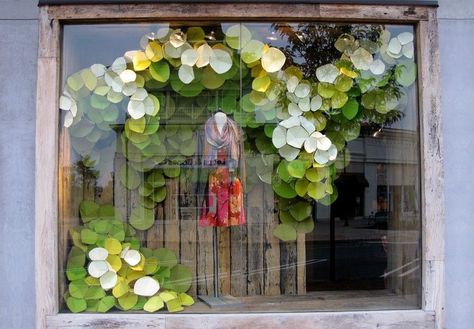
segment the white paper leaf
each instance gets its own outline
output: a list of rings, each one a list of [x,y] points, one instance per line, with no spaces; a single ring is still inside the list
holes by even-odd
[[[128,82],[130,83],[126,83],[123,85],[122,92],[123,94],[130,97],[131,96],[137,91],[137,86],[135,82]]]
[[[314,156],[314,160],[318,163],[322,165],[323,165],[327,163],[329,159],[328,158],[328,152],[326,151],[316,150]]]
[[[327,151],[330,147],[332,144],[330,140],[330,139],[323,135],[324,136],[320,136],[322,137],[317,138],[317,148],[320,150]]]
[[[299,81],[297,77],[296,76],[292,76],[288,79],[287,84],[287,88],[288,92],[293,93],[294,93],[295,90],[299,83]]]
[[[387,30],[382,30],[380,34],[379,40],[384,44],[388,44],[390,40],[391,36],[391,33]]]
[[[413,42],[411,42],[404,45],[403,44],[402,51],[403,55],[408,58],[411,59],[414,57],[414,46]]]
[[[299,117],[293,116],[289,118],[280,122],[279,124],[285,128],[289,129],[290,128],[301,125]]]
[[[71,106],[70,111],[73,117],[76,117],[78,109],[77,105],[75,101],[73,101]]]
[[[108,267],[108,263],[105,261],[91,261],[88,267],[88,271],[89,275],[95,278],[99,278],[107,272],[108,272],[109,268]]]
[[[311,88],[311,86],[307,83],[300,83],[296,88],[294,91],[294,93],[297,97],[302,98],[304,98],[308,96],[310,92]]]
[[[124,84],[120,77],[117,75],[112,81],[111,88],[116,92],[122,92]]]
[[[284,147],[279,148],[278,153],[279,151],[280,156],[281,156],[287,160],[287,161],[291,161],[297,158],[298,154],[300,153],[300,149],[292,147],[293,146],[287,145],[282,146]]]
[[[308,132],[302,127],[301,126],[298,126],[288,129],[287,134],[287,144],[294,147],[298,149],[302,147],[305,141],[309,136]]]
[[[94,261],[104,261],[106,260],[108,256],[108,252],[107,249],[99,247],[96,247],[89,251],[88,255],[91,260]]]
[[[143,102],[141,101],[136,101],[130,100],[127,107],[127,110],[130,116],[134,119],[139,119],[145,115],[145,106]]]
[[[288,100],[295,103],[298,103],[299,99],[294,93],[288,92],[286,94]]]
[[[387,49],[388,53],[395,55],[400,54],[402,47],[402,46],[398,38],[392,38],[390,41],[390,42]]]
[[[135,55],[138,51],[139,50],[128,50],[130,51],[126,51],[123,57],[125,59],[126,63],[133,63],[133,59]]]
[[[65,128],[69,128],[72,125],[74,118],[71,112],[69,111],[65,114],[64,121],[64,126]]]
[[[143,102],[144,102],[145,109],[145,113],[149,115],[152,115],[155,111],[155,105],[151,97],[149,96],[147,96]]]
[[[112,63],[111,68],[114,73],[119,74],[122,72],[127,68],[126,61],[124,57],[119,57]]]
[[[211,53],[209,61],[212,68],[216,73],[221,74],[222,74],[230,70],[232,66],[232,59],[228,52],[225,51],[221,49],[214,49]]]
[[[370,70],[373,74],[378,75],[380,75],[384,73],[385,71],[385,64],[379,59],[375,60],[374,60],[370,66]]]
[[[196,50],[192,49],[186,49],[181,55],[181,61],[183,65],[193,66],[195,65],[197,61],[199,56]]]
[[[316,75],[317,79],[321,82],[334,83],[335,79],[339,76],[340,73],[338,69],[335,65],[331,64],[327,64],[322,66],[321,66],[316,69]]]
[[[140,263],[141,259],[141,257],[140,253],[136,250],[132,249],[128,249],[124,254],[123,256],[122,256],[126,263],[130,265],[131,266],[135,266]]]
[[[106,69],[105,65],[101,64],[94,64],[90,66],[90,68],[93,74],[97,77],[101,77],[105,74],[106,70]]]
[[[413,42],[414,38],[413,34],[409,32],[403,32],[398,35],[397,38],[402,46],[407,44],[411,42]]]
[[[317,139],[313,137],[310,137],[306,139],[304,143],[304,147],[306,152],[311,153],[315,152],[317,148]]]
[[[191,83],[194,79],[194,74],[193,67],[186,65],[181,65],[181,66],[178,71],[178,76],[181,81],[185,84],[187,84]]]
[[[141,296],[149,297],[154,295],[159,291],[160,287],[158,281],[148,276],[144,276],[146,277],[139,278],[135,283],[133,290],[136,295]]]
[[[137,88],[135,92],[131,97],[131,100],[139,101],[143,101],[148,96],[148,92],[143,88]]]
[[[301,110],[301,111],[306,112],[310,111],[310,99],[308,95],[307,97],[299,99],[298,105]]]
[[[117,283],[117,276],[116,272],[113,271],[109,271],[102,275],[99,280],[101,287],[105,290],[109,290],[113,288],[114,288]]]
[[[311,99],[311,103],[310,108],[311,106],[311,111],[316,111],[320,109],[322,105],[322,100],[321,96],[317,95]]]
[[[59,107],[61,110],[68,111],[71,109],[72,105],[72,101],[69,97],[62,95],[64,96],[60,96],[59,103]]]
[[[203,44],[197,49],[198,59],[196,62],[196,66],[199,68],[206,66],[209,64],[210,57],[212,53],[212,48],[207,44]]]
[[[226,41],[229,46],[234,49],[240,49],[242,48],[251,40],[252,36],[251,32],[249,30],[245,25],[241,24],[237,24],[229,27],[225,33],[226,35]]]
[[[331,161],[335,160],[337,156],[337,149],[335,145],[333,143],[330,148],[329,148],[327,152],[328,152],[328,159]]]
[[[310,121],[304,117],[302,115],[300,118],[301,126],[309,133],[307,134],[312,134],[316,129],[315,125]]]
[[[123,258],[124,258],[126,254],[130,249],[130,248],[131,247],[127,246],[123,248],[120,254],[120,257]]]
[[[289,103],[288,108],[288,113],[293,116],[299,116],[303,113],[302,112],[298,105],[294,103]]]
[[[159,29],[158,29],[155,35],[155,38],[162,42],[167,41],[168,41],[169,37],[172,32],[172,30],[168,27],[164,27]]]
[[[262,66],[265,71],[270,73],[279,71],[283,66],[286,60],[286,58],[283,52],[277,48],[273,47],[272,47],[267,50],[267,51],[263,53],[261,61]]]
[[[180,47],[186,42],[187,38],[185,33],[184,33],[179,29],[177,29],[172,32],[170,36],[169,41],[173,47],[178,48]]]
[[[272,141],[273,145],[277,148],[280,148],[286,144],[286,137],[287,129],[281,126],[277,126],[274,130],[272,136]]]
[[[373,61],[373,56],[365,49],[361,47],[356,50],[353,53],[350,57],[352,62],[357,69],[362,70],[368,70]]]
[[[132,82],[136,80],[136,74],[134,71],[127,69],[122,72],[121,72],[119,76],[120,76],[121,80],[125,83],[127,83]]]

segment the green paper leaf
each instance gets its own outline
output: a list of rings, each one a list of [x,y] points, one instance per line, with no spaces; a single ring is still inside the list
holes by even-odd
[[[282,160],[277,167],[277,173],[280,179],[286,182],[290,181],[291,177],[289,173],[288,168],[289,162],[286,160]]]
[[[166,304],[168,311],[172,313],[177,312],[184,310],[184,309],[181,304],[181,302],[179,298],[174,298],[166,303]]]
[[[173,286],[175,291],[179,293],[180,292],[185,292],[189,290],[191,286],[192,280],[192,274],[190,270],[187,266],[180,264],[176,264],[171,270],[170,280],[169,283]]]
[[[287,168],[289,175],[295,178],[303,178],[305,174],[306,170],[306,166],[304,162],[300,160],[294,160],[289,162]]]
[[[118,303],[121,307],[124,311],[132,309],[137,303],[138,301],[138,296],[130,292],[125,295],[121,297],[118,298]]]
[[[281,210],[279,213],[279,218],[281,223],[290,225],[294,227],[296,227],[297,223],[298,223],[292,216],[288,211]]]
[[[133,209],[130,216],[129,223],[131,225],[136,229],[139,230],[146,230],[153,226],[154,222],[154,211],[143,207],[138,207]]]
[[[289,211],[289,212],[296,221],[302,221],[307,218],[311,216],[312,206],[307,202],[302,201],[298,201],[290,206]]]
[[[82,229],[81,232],[81,241],[85,244],[95,244],[97,241],[98,237],[97,233],[89,229]]]
[[[307,234],[312,232],[314,229],[314,221],[312,218],[308,218],[303,221],[297,223],[296,228],[297,233]]]
[[[88,285],[85,283],[84,279],[78,279],[80,280],[75,280],[70,282],[68,286],[68,290],[70,295],[75,298],[83,299],[84,298],[86,294],[88,289]]]
[[[288,183],[284,181],[277,177],[276,176],[272,182],[272,187],[275,193],[279,196],[283,198],[291,199],[297,196],[296,192],[292,186]]]
[[[342,112],[345,117],[349,120],[351,120],[357,115],[359,107],[359,103],[355,100],[354,99],[350,99],[342,108]]]
[[[325,178],[327,177],[328,173],[327,167],[313,167],[315,168],[311,168],[306,171],[306,178],[311,182],[317,182],[321,181]]]
[[[163,167],[163,172],[167,177],[174,178],[178,177],[180,174],[180,167],[165,167],[164,169]]]
[[[98,217],[99,207],[99,205],[93,201],[85,200],[83,201],[82,201],[79,207],[79,210],[81,218],[84,223],[86,223]]]
[[[166,187],[163,186],[155,189],[151,196],[151,198],[154,202],[159,203],[165,200],[165,199],[167,195],[167,191]]]
[[[161,266],[160,271],[161,273],[164,269],[163,267],[169,268],[173,268],[178,263],[177,258],[175,254],[172,250],[165,248],[157,248],[154,253],[155,257],[159,260],[159,265]]]
[[[126,123],[131,131],[139,133],[143,133],[145,129],[146,124],[146,120],[145,117],[141,117],[140,119],[135,119],[129,118]]]
[[[130,166],[126,164],[125,164],[121,167],[120,172],[120,180],[123,186],[124,186],[128,189],[132,190],[138,188],[141,182],[141,178],[137,171],[135,170]]]
[[[326,185],[320,182],[311,182],[308,186],[308,195],[315,200],[318,200],[323,198],[326,194]]]
[[[286,242],[289,241],[295,241],[297,237],[297,233],[295,228],[293,226],[286,224],[278,224],[273,231],[273,235],[279,239]]]
[[[194,304],[194,299],[189,295],[185,293],[179,293],[178,296],[179,300],[180,298],[181,305],[186,306],[190,306]]]
[[[163,175],[160,171],[154,171],[150,174],[149,174],[146,180],[146,182],[155,188],[158,187],[164,186],[166,182],[165,183],[165,179]]]
[[[417,73],[417,67],[415,63],[410,61],[403,61],[397,65],[395,74],[397,82],[401,84],[402,86],[407,87],[408,87],[414,83],[416,79]]]
[[[101,286],[89,286],[89,287],[84,297],[84,299],[88,300],[91,299],[99,299],[103,298],[106,294],[104,290]]]
[[[101,313],[104,313],[110,310],[115,304],[115,298],[112,296],[105,296],[105,297],[101,299],[98,303],[97,307],[97,311]]]
[[[67,307],[68,307],[71,312],[76,313],[82,312],[87,309],[87,304],[85,300],[83,299],[76,298],[72,297],[68,297],[66,300]]]
[[[169,80],[170,76],[170,70],[169,66],[167,62],[163,60],[150,64],[149,71],[150,73],[153,78],[154,79],[160,82],[166,82]]]
[[[155,312],[163,308],[164,307],[164,303],[161,297],[157,296],[154,296],[148,299],[143,308],[145,311],[150,312]]]
[[[297,194],[301,197],[304,197],[307,193],[307,189],[309,182],[307,179],[303,178],[302,179],[298,179],[295,184],[295,190]]]

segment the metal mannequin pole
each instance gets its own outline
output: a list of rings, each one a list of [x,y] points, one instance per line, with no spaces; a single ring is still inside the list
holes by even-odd
[[[219,289],[218,281],[219,277],[218,262],[218,254],[217,247],[218,249],[217,232],[217,228],[215,225],[213,228],[213,253],[214,273],[214,297],[217,298],[219,297],[219,292],[218,287]]]

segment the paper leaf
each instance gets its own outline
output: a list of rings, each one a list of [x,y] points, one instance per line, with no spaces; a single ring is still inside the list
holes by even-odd
[[[164,307],[164,303],[161,297],[157,296],[154,296],[148,299],[143,308],[145,311],[150,312],[155,312],[163,308]]]
[[[297,104],[291,102],[288,106],[288,113],[292,116],[296,116],[294,117],[300,116],[303,112],[299,107]]]
[[[96,247],[89,251],[88,255],[90,260],[95,261],[105,261],[107,258],[109,254],[108,250],[100,247]]]
[[[285,63],[286,59],[285,55],[282,51],[277,48],[273,47],[270,47],[267,51],[263,53],[262,57],[261,64],[264,70],[270,73],[279,71],[283,66]]]
[[[351,120],[357,115],[359,107],[359,103],[355,100],[353,99],[348,100],[346,103],[342,108],[342,112],[345,117],[349,120]]]
[[[199,57],[199,56],[196,50],[192,49],[186,49],[181,55],[181,62],[183,65],[194,66],[196,63]]]
[[[226,31],[225,34],[225,40],[228,45],[232,48],[237,50],[243,47],[251,40],[252,34],[246,26],[242,24],[231,25]]]
[[[340,73],[338,69],[335,65],[331,64],[328,64],[321,66],[316,69],[316,76],[317,78],[320,82],[333,83],[339,75]]]
[[[213,51],[212,51],[209,59],[210,65],[215,72],[219,74],[222,74],[230,70],[232,66],[232,59],[228,52],[220,49],[213,49]]]
[[[320,109],[322,105],[322,100],[321,96],[317,95],[311,99],[311,105],[310,103],[311,111],[316,111]]]
[[[302,221],[311,216],[312,208],[310,203],[308,202],[303,201],[299,201],[297,202],[292,204],[289,209],[289,212],[293,218],[297,221]]]
[[[132,225],[135,229],[142,230],[146,230],[153,226],[154,222],[154,213],[152,210],[141,207],[137,207],[133,209],[132,210],[129,221],[130,225]]]
[[[315,152],[317,148],[317,139],[313,137],[310,137],[306,139],[304,143],[304,147],[306,152],[311,153]]]
[[[352,62],[353,63],[355,68],[361,70],[368,70],[373,61],[373,59],[372,54],[371,54],[365,49],[361,47],[356,50],[353,53],[350,57]]]
[[[210,57],[213,51],[211,47],[206,43],[203,43],[197,50],[198,59],[197,60],[195,65],[199,68],[203,67],[208,65],[210,61]]]
[[[306,170],[306,166],[304,162],[300,160],[293,160],[288,163],[287,169],[290,176],[296,178],[303,178],[305,174]]]
[[[170,69],[168,63],[165,61],[158,61],[160,62],[152,63],[150,66],[149,72],[153,78],[154,79],[160,82],[166,82],[169,80],[170,74]]]
[[[97,307],[97,311],[101,313],[103,313],[107,312],[112,308],[115,306],[115,298],[112,296],[105,296],[98,302]]]
[[[273,145],[277,148],[279,148],[285,145],[286,143],[286,134],[287,130],[285,128],[281,126],[277,126],[274,130],[272,135],[272,139]]]
[[[136,294],[130,293],[128,293],[118,298],[118,303],[122,309],[126,311],[131,309],[137,304],[138,300],[138,296]]]
[[[285,145],[278,150],[278,151],[280,155],[288,161],[292,161],[292,160],[296,159],[296,158],[300,152],[300,149],[298,148],[293,147],[289,145]]]
[[[294,93],[295,95],[300,98],[304,98],[308,96],[311,90],[311,86],[307,83],[301,83],[295,88]]]
[[[297,237],[297,233],[294,227],[290,225],[286,224],[278,224],[273,231],[273,235],[279,239],[283,241],[295,241]]]
[[[187,266],[180,264],[176,264],[171,270],[170,280],[169,283],[173,286],[173,290],[179,293],[188,291],[190,289],[192,281],[192,274],[190,270]]]
[[[108,272],[109,268],[107,262],[105,261],[91,261],[88,266],[88,272],[91,276],[95,278],[99,278],[103,275]]]
[[[401,50],[402,50],[402,46],[398,38],[392,38],[389,43],[387,49],[390,55],[391,54],[395,55],[400,54]]]
[[[67,307],[68,307],[71,312],[76,313],[82,312],[86,310],[87,306],[86,300],[72,297],[68,297],[66,300]]]
[[[242,61],[247,64],[253,63],[262,58],[262,56],[264,45],[261,41],[257,40],[250,40],[243,48],[241,54]]]
[[[186,65],[181,65],[181,66],[178,71],[178,76],[181,81],[186,84],[187,84],[191,83],[194,79],[194,74],[193,67]]]
[[[299,117],[301,125],[308,133],[308,134],[312,134],[316,129],[315,125],[310,121],[304,117],[302,116]]]
[[[385,64],[379,59],[376,60],[371,63],[370,67],[370,71],[375,75],[380,75],[384,73],[385,71]]]
[[[146,276],[139,279],[135,282],[133,290],[136,295],[141,296],[149,297],[154,295],[159,291],[160,287],[158,281],[148,276]]]
[[[103,275],[99,279],[101,287],[105,290],[109,290],[115,287],[115,286],[117,282],[117,276],[116,272],[112,271],[108,271]]]
[[[325,184],[324,184],[320,182],[310,182],[308,186],[308,195],[315,200],[319,200],[323,198],[325,195],[325,191],[326,187]]]
[[[407,44],[411,42],[413,42],[414,38],[413,34],[409,32],[403,32],[398,35],[397,38],[402,46]]]
[[[166,267],[171,268],[173,267],[178,263],[177,258],[175,254],[172,250],[165,248],[157,248],[154,253],[155,257],[159,260],[159,263],[161,267]]]
[[[293,127],[287,130],[287,144],[296,148],[299,149],[303,146],[304,142],[309,136],[308,132],[302,127],[300,126],[296,126],[298,127]]]

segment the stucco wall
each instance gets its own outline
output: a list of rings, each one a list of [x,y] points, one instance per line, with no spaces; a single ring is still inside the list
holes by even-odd
[[[37,14],[36,1],[18,0],[0,0],[0,198],[0,328],[21,329],[33,328],[35,311],[34,294],[34,155],[37,28]],[[474,279],[474,240],[473,236],[474,228],[474,180],[473,173],[474,154],[471,150],[474,146],[474,63],[472,59],[474,52],[474,2],[470,0],[440,0],[439,19],[442,69],[445,157],[446,233],[446,323],[448,329],[472,328],[474,321],[473,303]]]

